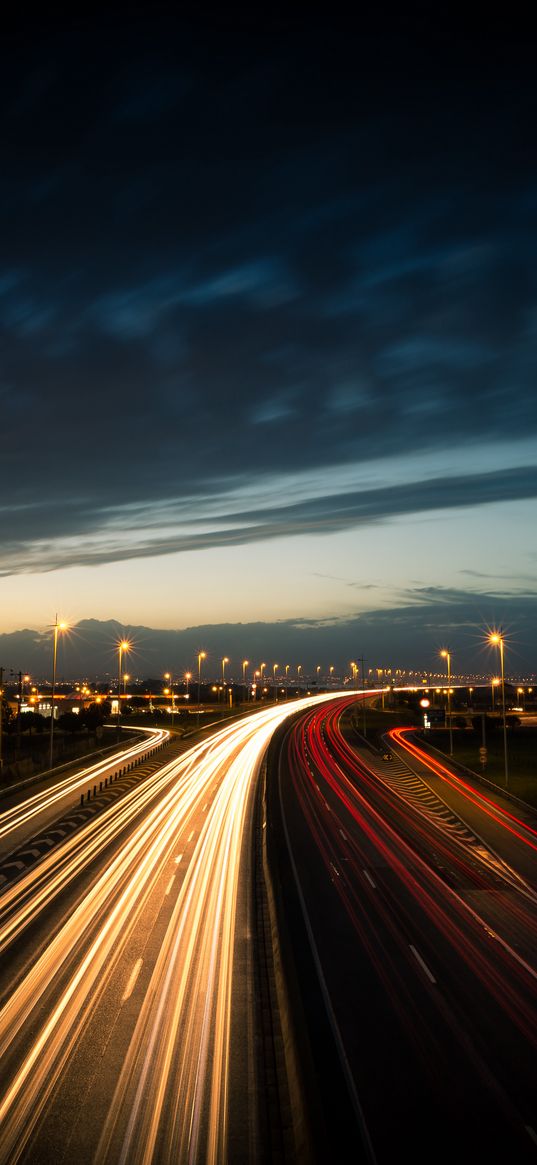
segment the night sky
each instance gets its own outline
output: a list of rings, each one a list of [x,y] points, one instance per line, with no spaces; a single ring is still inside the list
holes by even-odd
[[[383,27],[329,19],[228,16],[208,8],[196,17],[156,5],[145,21],[111,7],[106,17],[7,27],[2,49],[2,124],[0,298],[2,345],[0,388],[2,462],[0,631],[49,625],[57,611],[68,619],[99,618],[163,628],[256,621],[325,624],[364,619],[372,631],[405,613],[409,663],[427,662],[447,639],[455,651],[473,651],[481,627],[501,623],[512,637],[522,665],[536,667],[537,319],[536,41],[522,25],[467,26],[446,11]]]

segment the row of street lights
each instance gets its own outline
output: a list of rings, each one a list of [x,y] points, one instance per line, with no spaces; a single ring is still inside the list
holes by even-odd
[[[508,787],[508,761],[505,700],[504,635],[498,631],[491,631],[488,636],[488,642],[499,649],[500,654],[504,758],[505,783]],[[57,613],[53,627],[53,666],[51,696],[50,754],[50,768],[53,766],[54,720],[58,636],[69,628],[66,622],[59,621]],[[117,730],[119,739],[120,723],[121,687],[126,680],[123,670],[123,657],[130,651],[132,646],[129,640],[123,638],[118,644],[118,681]],[[451,707],[451,650],[444,648],[440,653],[447,663],[447,689],[449,740],[450,755],[453,755],[453,741]],[[197,656],[197,702],[198,724],[200,711],[201,677],[202,662],[208,657],[206,651],[200,651]],[[172,700],[172,724],[175,705],[172,673],[166,672],[165,677],[169,683]],[[245,689],[247,685],[246,673],[251,662],[245,658],[242,662],[242,681]],[[266,662],[262,662],[254,674],[254,679],[259,678],[263,684]],[[357,682],[359,671],[356,661],[351,661],[350,665],[353,684]],[[222,687],[225,692],[225,667],[231,660],[225,655],[221,660],[222,674]],[[276,684],[278,664],[274,662],[272,666],[273,674],[273,684]],[[301,682],[302,665],[298,664],[297,669],[298,682]],[[285,679],[287,683],[290,664],[285,664]],[[492,680],[492,699],[494,704],[494,688],[499,682]],[[192,677],[189,671],[185,675],[187,687]],[[321,671],[321,665],[317,665],[316,671],[317,682]],[[332,678],[334,666],[330,665],[328,675]],[[364,662],[362,658],[362,676],[364,678]]]

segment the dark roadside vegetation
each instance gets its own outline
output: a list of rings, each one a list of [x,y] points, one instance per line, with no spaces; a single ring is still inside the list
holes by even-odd
[[[454,715],[452,731],[454,762],[494,785],[501,791],[505,791],[504,739],[502,717],[489,714],[469,714]],[[375,751],[384,752],[382,737],[391,727],[415,727],[422,745],[442,753],[446,760],[450,760],[450,735],[447,727],[432,727],[424,731],[422,716],[416,709],[403,705],[398,708],[366,708],[364,734],[364,716],[361,708],[352,711],[352,729],[365,739]],[[507,716],[508,792],[537,809],[537,727],[524,723],[524,715]],[[482,764],[480,751],[485,743],[487,760]]]

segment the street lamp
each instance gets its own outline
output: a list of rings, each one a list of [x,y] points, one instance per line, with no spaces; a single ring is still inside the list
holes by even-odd
[[[499,678],[493,678],[491,682],[491,699],[492,713],[495,709],[495,688],[499,686],[500,682]]]
[[[130,650],[130,642],[126,640],[122,640],[118,645],[118,694],[117,717],[117,735],[118,741],[120,736],[120,708],[121,694],[122,672],[122,655]]]
[[[54,706],[55,690],[56,675],[57,643],[59,633],[67,629],[67,624],[63,622],[59,623],[57,613],[55,623],[53,626],[53,670],[51,700],[51,715],[49,768],[53,769],[53,744],[54,722]]]
[[[276,675],[278,664],[276,663],[274,664],[273,665],[273,684],[274,696],[274,700],[277,701],[276,679]]]
[[[242,681],[244,689],[244,694],[245,702],[247,702],[248,696],[247,686],[246,679],[246,670],[249,664],[249,660],[242,660]]]
[[[451,653],[446,649],[442,649],[440,655],[447,660],[447,697],[448,713],[449,735],[449,746],[450,756],[453,756],[453,740],[452,731],[451,708]]]
[[[171,726],[173,731],[174,723],[174,715],[175,709],[174,698],[173,677],[172,673],[166,672],[168,673],[164,673],[164,678],[168,681],[169,687],[169,692],[171,695],[171,702],[172,706],[171,717]]]
[[[229,659],[228,657],[223,657],[222,660],[222,712],[226,711],[225,710],[225,666]]]
[[[201,661],[206,658],[206,653],[201,651],[198,654],[198,687],[197,710],[197,724],[199,727],[200,711],[200,694],[201,672]]]
[[[500,655],[501,673],[502,709],[504,752],[504,764],[505,782],[506,790],[508,787],[508,760],[507,743],[506,720],[505,697],[504,655],[504,635],[496,631],[489,634],[488,640],[491,645],[499,647]]]
[[[191,673],[186,671],[185,675],[186,689],[186,699],[188,702],[189,698],[189,684],[191,677]]]
[[[319,679],[319,674],[321,669],[321,665],[317,665],[316,670],[317,685],[318,687]]]
[[[302,671],[302,665],[298,665],[297,670],[297,681],[299,687],[300,685],[300,674]]]
[[[334,670],[334,665],[330,665],[329,670],[329,674],[331,682]]]

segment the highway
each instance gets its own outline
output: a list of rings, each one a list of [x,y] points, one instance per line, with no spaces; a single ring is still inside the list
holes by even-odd
[[[311,1110],[317,1113],[318,1160],[390,1163],[407,1158],[415,1162],[466,1160],[533,1162],[537,1161],[537,895],[534,883],[511,860],[513,848],[531,853],[537,837],[529,825],[509,820],[507,856],[487,842],[491,805],[472,802],[473,823],[470,827],[445,799],[395,758],[389,763],[360,744],[344,726],[344,701],[315,709],[282,730],[271,755],[279,775],[267,807],[272,874],[281,886],[280,925],[285,946]],[[354,1145],[352,1158],[345,1155],[348,1143]]]
[[[133,727],[128,734],[138,734],[140,739],[125,746],[120,745],[113,754],[77,769],[51,783],[50,778],[45,777],[31,783],[36,792],[25,794],[22,800],[19,792],[6,789],[0,801],[0,860],[39,829],[56,820],[63,810],[70,808],[75,800],[110,781],[126,768],[138,764],[163,745],[170,737],[166,730],[154,728],[141,729]]]
[[[294,1128],[284,1084],[276,1081],[268,1092],[258,1051],[264,1035],[258,1002],[252,857],[261,764],[274,730],[293,711],[309,708],[320,700],[315,696],[286,707],[271,707],[224,728],[166,762],[162,753],[144,773],[115,783],[82,810],[78,795],[89,774],[69,786],[72,807],[66,812],[63,780],[39,802],[33,796],[0,817],[6,831],[35,827],[42,809],[44,836],[25,837],[23,863],[11,852],[0,866],[0,1060],[0,1161],[35,1163],[58,1162],[232,1162],[293,1159]],[[51,847],[49,814],[54,796],[63,812]]]

